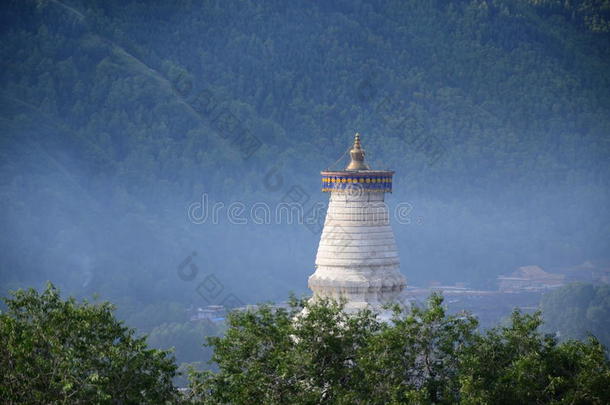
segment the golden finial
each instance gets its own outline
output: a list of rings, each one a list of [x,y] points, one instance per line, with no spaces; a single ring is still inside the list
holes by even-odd
[[[369,166],[364,162],[365,153],[364,149],[362,149],[360,141],[360,134],[356,132],[355,136],[354,143],[350,151],[351,160],[349,164],[346,168],[346,170],[370,170]]]

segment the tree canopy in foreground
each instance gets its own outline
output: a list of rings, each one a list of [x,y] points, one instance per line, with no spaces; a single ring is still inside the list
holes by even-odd
[[[610,397],[610,365],[603,346],[592,336],[585,342],[570,340],[559,344],[554,336],[540,333],[541,315],[514,312],[509,322],[486,332],[479,332],[476,319],[467,314],[450,315],[446,313],[441,295],[432,295],[425,307],[414,306],[407,312],[396,308],[392,323],[381,322],[369,311],[348,315],[342,312],[342,303],[323,301],[312,303],[293,299],[289,308],[262,306],[253,311],[235,312],[230,315],[225,336],[208,338],[208,345],[213,348],[217,371],[191,371],[189,396],[180,396],[171,379],[177,375],[175,359],[163,351],[149,349],[144,338],[135,337],[134,332],[115,319],[112,304],[79,302],[72,298],[64,300],[50,283],[42,293],[19,290],[6,300],[8,310],[0,315],[0,402],[10,404],[152,404],[175,403],[208,404],[598,404],[607,404]]]
[[[153,404],[173,403],[179,397],[171,379],[176,375],[176,366],[173,358],[167,352],[148,348],[144,338],[134,337],[134,331],[126,327],[113,316],[114,307],[110,303],[91,304],[87,302],[78,302],[72,298],[63,300],[55,287],[49,283],[41,294],[32,289],[15,291],[13,298],[5,299],[8,310],[0,315],[0,403],[7,404]]]
[[[191,372],[192,402],[208,404],[434,404],[607,404],[610,397],[610,365],[602,345],[593,336],[585,342],[571,340],[560,344],[554,337],[540,333],[541,313],[524,314],[516,310],[507,325],[478,333],[476,319],[467,314],[449,315],[444,310],[441,296],[433,295],[425,308],[414,307],[407,313],[397,309],[392,323],[379,322],[369,311],[350,316],[341,311],[341,304],[331,302],[307,303],[294,301],[289,309],[263,307],[254,311],[233,313],[229,318],[229,327],[225,336],[208,338],[208,342],[215,350],[213,360],[218,364],[218,372]],[[300,314],[301,304],[307,308],[306,314]]]

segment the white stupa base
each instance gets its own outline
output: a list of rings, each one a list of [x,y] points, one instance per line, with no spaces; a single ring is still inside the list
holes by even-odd
[[[399,258],[393,233],[389,223],[388,209],[384,202],[384,193],[374,192],[365,192],[353,194],[342,192],[331,192],[329,206],[316,258],[316,271],[309,279],[308,284],[314,295],[311,299],[327,298],[335,300],[346,300],[345,311],[350,313],[365,309],[369,309],[377,313],[382,320],[390,320],[393,311],[383,308],[388,304],[397,303],[404,308],[409,304],[402,296],[407,281],[400,272]]]

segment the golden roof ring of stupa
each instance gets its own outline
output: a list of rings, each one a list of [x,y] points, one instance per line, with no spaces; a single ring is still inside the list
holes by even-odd
[[[360,133],[355,133],[354,142],[352,147],[349,151],[351,159],[347,167],[343,170],[336,171],[330,170],[321,171],[323,184],[322,190],[326,192],[337,191],[348,191],[355,187],[367,191],[392,192],[392,177],[395,172],[388,170],[373,170],[364,162],[365,155],[365,151],[362,147],[360,140]]]

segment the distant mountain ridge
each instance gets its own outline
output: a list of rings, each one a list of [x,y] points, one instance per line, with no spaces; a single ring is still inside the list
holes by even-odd
[[[610,47],[606,3],[594,1],[571,2],[572,9],[552,1],[352,1],[298,2],[241,0],[157,2],[133,1],[5,1],[1,7],[0,151],[2,226],[9,231],[0,237],[0,276],[7,286],[57,275],[73,288],[82,284],[80,262],[93,263],[100,290],[110,294],[135,294],[145,301],[186,288],[171,270],[195,247],[211,246],[206,266],[225,275],[226,284],[251,263],[260,271],[247,277],[273,280],[255,297],[249,287],[237,282],[234,287],[249,303],[302,287],[311,266],[317,237],[302,229],[250,228],[246,231],[196,227],[185,219],[185,207],[206,192],[216,201],[278,201],[295,184],[320,201],[318,172],[333,163],[345,150],[354,131],[360,131],[373,167],[397,170],[393,201],[410,201],[414,207],[413,226],[396,229],[405,274],[415,280],[431,278],[485,283],[522,263],[580,262],[609,253],[610,220],[606,208],[610,202]],[[228,122],[218,120],[229,115],[261,145],[246,159]],[[281,188],[271,192],[265,180],[276,168],[283,177]],[[246,253],[255,237],[256,253]],[[431,157],[431,142],[441,152]],[[264,255],[277,247],[275,259]],[[219,240],[228,245],[214,251]]]

